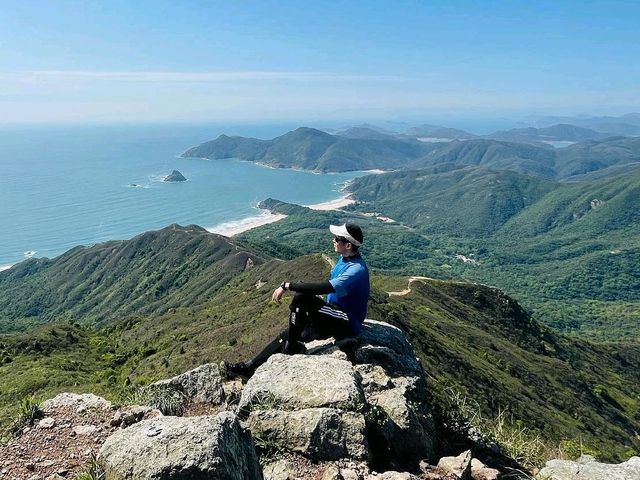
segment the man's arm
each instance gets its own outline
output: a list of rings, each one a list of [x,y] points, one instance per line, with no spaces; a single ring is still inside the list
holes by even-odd
[[[299,283],[284,282],[273,292],[272,297],[273,301],[279,302],[284,293],[288,290],[300,293],[305,293],[313,295],[321,295],[335,292],[333,285],[328,281],[321,282]]]

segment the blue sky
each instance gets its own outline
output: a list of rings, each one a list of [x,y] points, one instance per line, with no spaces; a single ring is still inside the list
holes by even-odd
[[[537,114],[617,114],[640,110],[640,1],[553,1],[522,2],[458,1],[329,2],[277,1],[6,1],[0,1],[3,28],[0,32],[0,123],[44,122],[193,121],[340,121],[348,119],[402,119],[471,117]]]

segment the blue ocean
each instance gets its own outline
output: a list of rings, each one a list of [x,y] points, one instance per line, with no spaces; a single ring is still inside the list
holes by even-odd
[[[320,203],[341,197],[340,187],[359,173],[317,174],[287,169],[273,169],[235,160],[182,159],[179,155],[190,147],[215,138],[222,133],[270,139],[295,127],[284,125],[252,126],[199,125],[121,126],[0,126],[0,269],[31,256],[52,258],[77,245],[88,245],[112,239],[127,239],[145,231],[161,228],[172,223],[201,225],[210,228],[263,215],[255,204],[268,197],[305,205]],[[176,168],[189,180],[179,183],[169,183],[161,181]]]

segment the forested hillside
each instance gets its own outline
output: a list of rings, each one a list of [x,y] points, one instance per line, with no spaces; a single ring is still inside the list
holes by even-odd
[[[214,140],[188,150],[182,156],[214,159],[231,158],[256,162],[276,167],[284,167],[304,169],[325,172],[339,172],[361,170],[401,168],[411,161],[421,157],[434,146],[413,140],[382,136],[372,137],[368,136],[355,138],[329,134],[313,128],[302,127],[270,140],[259,140],[250,138],[221,136]]]
[[[198,226],[183,227],[172,225],[161,230],[147,232],[127,241],[113,241],[86,247],[77,247],[54,259],[29,259],[0,274],[0,332],[22,330],[31,326],[56,320],[67,320],[86,324],[103,323],[111,319],[133,314],[163,313],[169,309],[187,305],[194,306],[203,302],[245,268],[265,262],[265,258],[231,239],[210,233]]]

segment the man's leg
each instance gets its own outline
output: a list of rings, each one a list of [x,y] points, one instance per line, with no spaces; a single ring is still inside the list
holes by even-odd
[[[353,335],[347,314],[337,307],[326,302],[314,295],[296,294],[290,306],[289,337],[289,342],[293,347],[303,341],[333,337],[340,338],[349,337]]]
[[[270,356],[276,353],[282,353],[289,334],[288,329],[285,329],[271,342],[260,352],[252,359],[246,362],[232,363],[223,362],[223,368],[227,374],[237,375],[245,377],[251,377],[257,368],[267,361]]]
[[[302,353],[306,351],[303,341],[333,337],[340,338],[348,337],[353,335],[349,323],[347,315],[338,308],[325,302],[319,296],[297,293],[294,297],[290,306],[289,324],[288,329],[283,331],[256,356],[252,360],[233,364],[223,362],[223,368],[230,374],[250,377],[260,365],[266,362],[269,357],[276,353],[282,353],[291,354]]]

